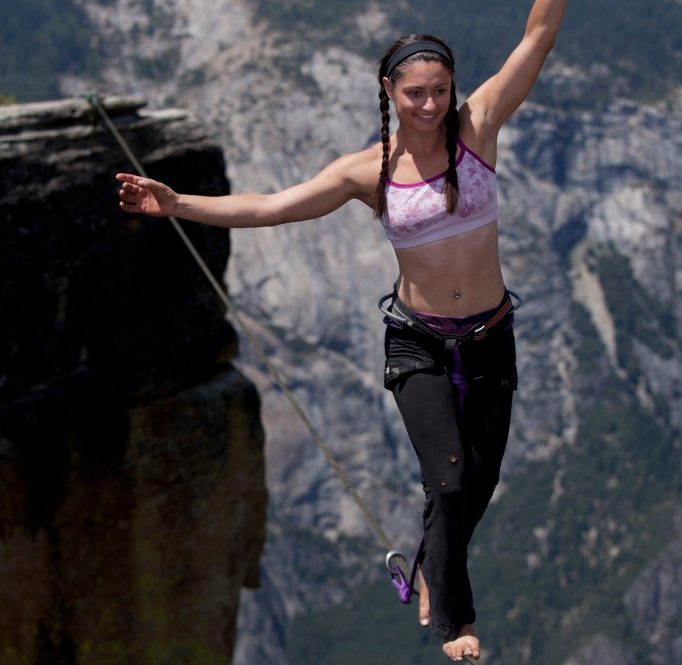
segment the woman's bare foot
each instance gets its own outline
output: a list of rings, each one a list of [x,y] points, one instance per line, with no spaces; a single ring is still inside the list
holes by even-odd
[[[420,566],[418,570],[419,586],[419,623],[423,626],[428,626],[430,622],[430,613],[429,596],[428,589]]]
[[[479,640],[475,633],[473,624],[464,624],[460,630],[457,637],[453,640],[445,643],[443,646],[443,650],[446,655],[453,660],[458,661],[462,660],[464,656],[470,656],[476,659],[480,658],[480,645]]]

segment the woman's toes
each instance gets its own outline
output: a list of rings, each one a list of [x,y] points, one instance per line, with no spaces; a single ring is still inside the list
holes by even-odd
[[[419,615],[419,623],[423,626],[428,626],[430,622],[430,616],[428,602],[424,605],[420,598]]]
[[[418,572],[419,584],[419,621],[422,626],[428,626],[430,622],[430,608],[428,590],[425,580],[420,568]]]
[[[477,660],[480,656],[480,648],[478,639],[471,624],[467,624],[462,627],[457,638],[451,641],[444,643],[443,650],[446,655],[453,660],[460,661],[465,657],[472,657]]]
[[[453,660],[458,661],[462,660],[462,650],[455,640],[455,641],[448,642],[443,645],[443,650],[446,655]]]

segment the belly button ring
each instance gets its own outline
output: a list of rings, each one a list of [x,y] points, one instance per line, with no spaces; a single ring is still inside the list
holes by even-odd
[[[461,293],[457,290],[455,290],[454,295],[454,297],[455,299],[459,299],[461,297]]]

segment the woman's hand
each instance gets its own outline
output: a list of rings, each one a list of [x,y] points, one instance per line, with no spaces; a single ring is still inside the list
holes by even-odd
[[[151,179],[125,173],[118,173],[115,178],[122,183],[119,191],[120,207],[128,213],[140,213],[156,217],[163,217],[175,215],[178,201],[178,194],[165,184]]]

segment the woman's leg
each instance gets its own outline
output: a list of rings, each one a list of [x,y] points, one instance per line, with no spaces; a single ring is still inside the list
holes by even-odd
[[[426,498],[424,514],[425,559],[423,569],[429,591],[431,629],[444,640],[453,640],[458,634],[461,626],[475,621],[472,593],[467,570],[467,549],[472,521],[468,517],[468,467],[472,462],[471,452],[466,452],[462,441],[458,416],[456,412],[456,397],[449,379],[443,370],[418,372],[399,378],[392,389],[409,435],[419,460],[422,480]]]
[[[426,554],[423,566],[428,590],[430,622],[435,633],[447,641],[462,635],[462,627],[475,623],[475,612],[467,568],[467,550],[476,525],[483,515],[497,484],[509,430],[513,389],[486,381],[474,382],[464,401],[464,414],[460,417],[456,411],[457,397],[445,373],[433,370],[409,375],[394,384],[393,391],[411,440],[418,456],[426,499],[424,512],[425,548]],[[424,608],[420,608],[420,616],[426,615]]]
[[[467,543],[471,540],[475,528],[482,517],[498,484],[501,465],[505,451],[510,426],[513,392],[513,388],[474,382],[464,401],[464,411],[462,419],[462,435],[471,456],[471,462],[469,466],[470,482]]]

